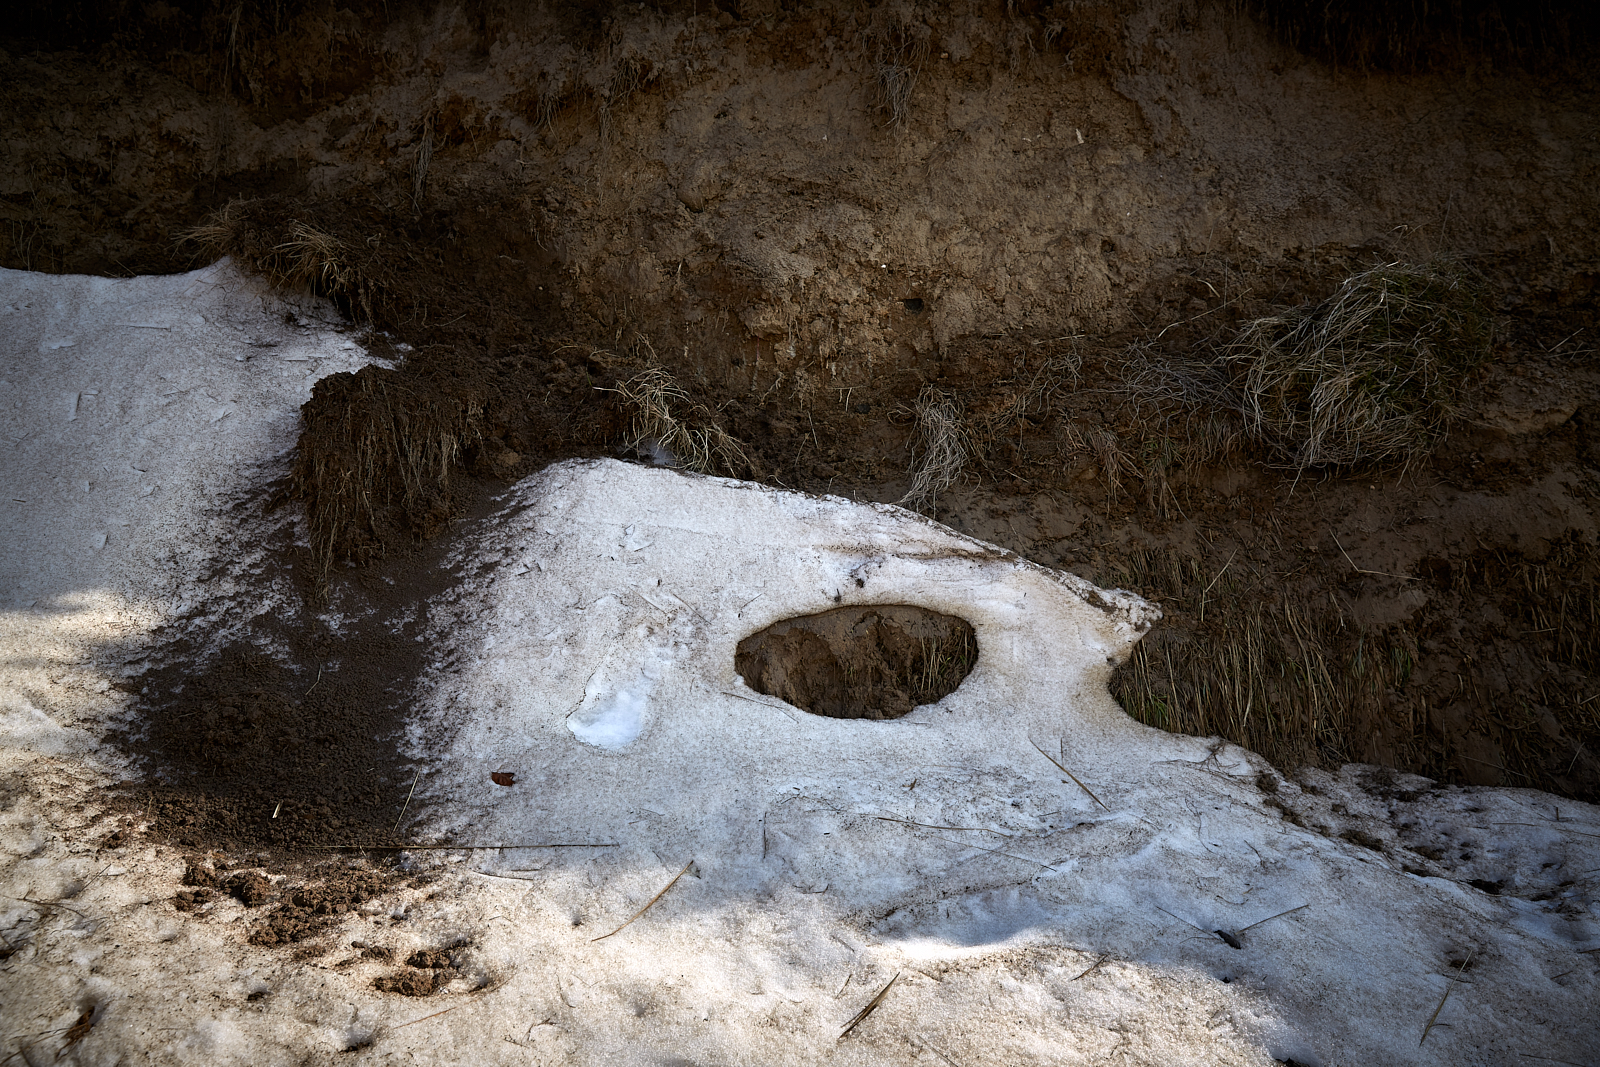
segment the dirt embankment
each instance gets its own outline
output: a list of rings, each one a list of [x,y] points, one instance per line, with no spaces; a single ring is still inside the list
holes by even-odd
[[[409,545],[442,535],[484,490],[562,456],[624,449],[814,491],[918,503],[941,520],[1042,562],[1158,597],[1168,616],[1118,679],[1118,697],[1144,722],[1238,739],[1285,765],[1368,760],[1461,782],[1532,785],[1594,800],[1600,785],[1600,566],[1594,508],[1600,368],[1595,356],[1600,111],[1594,79],[1568,58],[1592,27],[1558,3],[1539,10],[1562,41],[1540,46],[1517,21],[1504,41],[1413,24],[1390,55],[1349,26],[1311,29],[1286,5],[1261,4],[1267,15],[1189,4],[799,4],[768,2],[706,4],[375,5],[180,6],[92,17],[4,45],[0,263],[33,269],[116,273],[172,269],[220,250],[342,302],[400,367],[326,380],[309,406],[291,493],[310,511],[313,553],[296,565],[307,595],[338,590],[345,561],[379,561],[404,591]],[[1436,265],[1472,296],[1488,338],[1485,356],[1448,365],[1444,405],[1406,457],[1308,465],[1249,420],[1248,384],[1227,348],[1247,323],[1334,296],[1348,278],[1389,261]],[[354,717],[275,688],[266,665],[233,655],[179,701],[154,688],[148,745],[191,774],[182,792],[193,835],[247,833],[193,796],[230,808],[227,766],[297,760],[259,720],[315,713],[322,732],[381,733],[405,708],[392,693]],[[343,827],[386,828],[395,807],[351,783],[310,792]],[[243,739],[176,742],[190,716]],[[1344,66],[1287,41],[1345,47]]]

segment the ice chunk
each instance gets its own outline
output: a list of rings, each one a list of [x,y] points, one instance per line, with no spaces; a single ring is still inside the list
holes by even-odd
[[[568,717],[567,726],[574,736],[584,743],[611,750],[623,749],[637,739],[643,730],[650,686],[649,680],[641,674],[634,685],[616,692],[592,705],[580,708]]]

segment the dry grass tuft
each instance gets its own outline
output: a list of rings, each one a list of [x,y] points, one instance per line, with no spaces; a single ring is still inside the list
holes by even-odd
[[[1365,739],[1357,736],[1359,726],[1380,719],[1390,690],[1404,686],[1414,662],[1402,634],[1341,633],[1341,619],[1292,596],[1273,597],[1243,562],[1233,567],[1237,554],[1203,568],[1198,560],[1171,551],[1139,549],[1129,554],[1120,573],[1102,577],[1154,595],[1169,612],[1170,625],[1144,639],[1114,676],[1111,691],[1129,713],[1143,723],[1173,732],[1205,736],[1217,735],[1258,752],[1278,767],[1347,762],[1360,756]]]
[[[343,558],[364,562],[381,554],[382,546],[402,531],[423,539],[435,535],[451,518],[451,476],[467,445],[477,437],[482,406],[459,398],[409,388],[381,368],[367,367],[353,375],[334,375],[319,382],[303,412],[305,423],[291,477],[291,494],[306,505],[315,585],[325,591],[335,560]]]
[[[931,509],[936,503],[937,495],[950,487],[961,474],[973,452],[973,442],[960,401],[928,385],[923,389],[914,406],[916,443],[914,450],[911,487],[897,503],[913,510]]]
[[[721,427],[710,410],[693,400],[673,375],[660,367],[652,367],[606,391],[617,392],[632,413],[626,445],[639,453],[704,474],[723,473],[737,478],[745,473],[760,474],[740,441]]]
[[[372,321],[375,286],[369,270],[358,267],[350,250],[339,237],[314,223],[292,218],[285,222],[276,215],[276,205],[264,200],[235,200],[210,215],[200,224],[179,234],[179,244],[193,244],[213,255],[233,255],[276,287],[310,292],[343,302]]]
[[[1347,278],[1336,293],[1319,304],[1303,306],[1249,322],[1223,350],[1223,362],[1235,372],[1248,433],[1265,443],[1288,466],[1294,469],[1401,461],[1409,464],[1429,453],[1441,439],[1469,376],[1489,355],[1491,332],[1488,312],[1459,274],[1442,266],[1389,263]]]
[[[412,170],[412,198],[413,210],[420,212],[425,193],[427,177],[434,151],[434,115],[430,111],[424,118]]]

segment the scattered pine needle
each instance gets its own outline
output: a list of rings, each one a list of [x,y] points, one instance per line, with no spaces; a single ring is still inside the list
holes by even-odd
[[[1058,870],[1054,866],[1039,860],[1024,856],[973,844],[969,842],[946,839],[941,837],[935,839],[964,848],[969,848],[1026,862],[1032,863],[1052,871]],[[913,823],[902,819],[880,816],[876,816],[878,819],[921,828],[924,824]]]
[[[76,1044],[89,1034],[93,1025],[92,1019],[95,1009],[92,1007],[83,1011],[73,1025],[67,1029],[64,1044],[55,1057],[59,1059],[62,1053]]]
[[[951,1067],[961,1067],[954,1060],[943,1052],[924,1036],[920,1035],[914,1035],[913,1040],[931,1052]]]
[[[393,829],[391,833],[397,833],[411,802],[417,784],[420,777],[420,765],[414,776],[414,780],[405,803]]]
[[[1423,1044],[1441,1012],[1448,998],[1460,976],[1470,964],[1476,949],[1474,949],[1469,952],[1467,957],[1449,983],[1438,1005],[1428,1021],[1419,1041],[1419,1048]]]
[[[1238,553],[1238,549],[1236,548],[1229,559],[1213,578],[1212,580],[1201,593],[1202,602],[1212,589],[1223,576],[1231,566]]]
[[[1332,535],[1336,545],[1352,568],[1356,573],[1396,578],[1409,581],[1418,581],[1416,577],[1372,570],[1358,567],[1339,541],[1336,535]]]
[[[432,845],[411,844],[403,845],[339,844],[319,846],[321,850],[392,851],[468,851],[518,849],[597,848],[619,847],[619,843],[507,843],[483,845],[444,844]]]
[[[1238,932],[1242,933],[1265,923],[1311,906],[1307,903],[1273,915],[1241,928]]]
[[[839,1037],[839,1041],[847,1036],[878,1007],[886,995],[899,978],[901,972],[897,972],[889,981],[867,1004],[863,1009],[846,1024]]]
[[[1071,779],[1076,784],[1101,808],[1109,813],[1110,809],[1082,782],[1066,768],[1062,762],[1051,756],[1030,738],[1030,742],[1037,751]]]
[[[1100,967],[1111,957],[1111,953],[1108,952],[1103,954],[1092,964],[1086,969],[1069,981],[1076,981],[1088,975]]]
[[[464,1005],[458,1004],[427,1016],[397,1025],[393,1029],[399,1029],[435,1018],[454,1010]]]
[[[1156,909],[1202,933],[1209,934],[1215,933],[1181,917],[1158,905],[1153,905]]]
[[[592,943],[615,935],[639,918],[667,893],[676,883],[695,864],[692,858],[677,874],[638,911],[610,933],[591,939]]]
[[[995,834],[1002,837],[1010,838],[1012,836],[1002,831],[979,827],[950,826],[918,823],[913,821],[884,816],[875,816],[880,820],[889,821],[911,826],[939,830],[978,832],[986,832]]]
[[[42,900],[28,896],[21,897],[7,897],[11,899],[35,904],[40,906],[60,909],[72,912],[84,919],[88,918],[83,912],[57,901]]]

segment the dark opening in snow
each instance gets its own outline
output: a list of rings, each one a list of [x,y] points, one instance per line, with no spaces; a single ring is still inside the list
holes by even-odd
[[[737,648],[736,668],[749,687],[815,714],[839,718],[893,719],[903,716],[919,705],[934,703],[956,690],[977,661],[978,647],[972,626],[963,619],[916,607],[898,605],[842,608],[782,621],[744,639]]]

